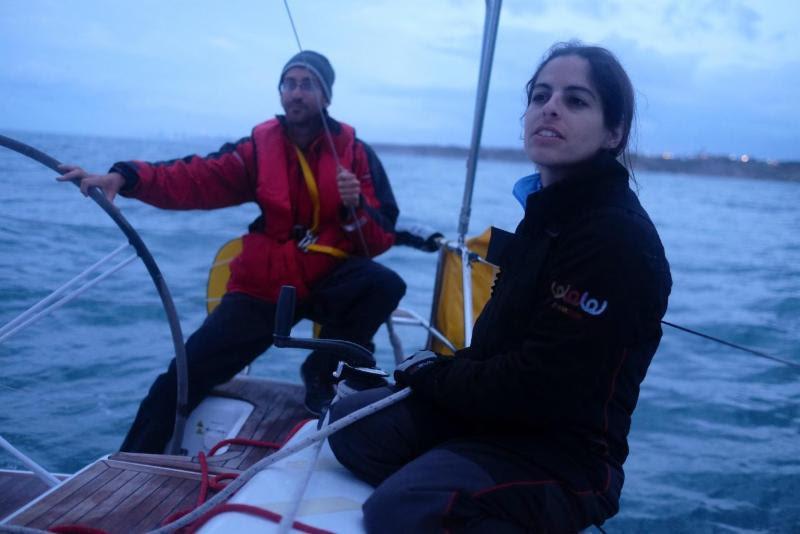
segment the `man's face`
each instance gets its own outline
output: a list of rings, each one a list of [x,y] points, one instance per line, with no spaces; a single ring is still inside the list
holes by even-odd
[[[280,92],[281,102],[288,123],[294,125],[302,125],[318,118],[321,110],[327,108],[328,103],[323,91],[315,75],[303,67],[293,67],[286,72],[280,85]]]

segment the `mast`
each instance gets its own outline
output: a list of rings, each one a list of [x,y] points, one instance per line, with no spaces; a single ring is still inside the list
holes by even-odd
[[[480,145],[491,71],[502,0],[486,0],[486,14],[484,22],[484,31],[480,64],[478,87],[473,123],[472,135],[467,164],[467,173],[458,229],[458,243],[463,245],[468,228],[471,211],[471,204]]]
[[[486,13],[484,21],[484,30],[479,73],[478,88],[474,115],[472,136],[467,165],[467,173],[458,230],[458,243],[457,247],[461,254],[464,332],[464,346],[470,346],[473,323],[472,302],[472,284],[470,255],[465,243],[465,237],[468,230],[472,198],[487,98],[501,5],[503,0],[486,0]]]

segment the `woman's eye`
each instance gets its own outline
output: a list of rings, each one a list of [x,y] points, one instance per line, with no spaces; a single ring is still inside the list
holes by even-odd
[[[531,100],[532,103],[541,104],[547,101],[547,94],[545,93],[536,93],[532,95]]]
[[[586,101],[578,97],[573,96],[569,97],[568,97],[567,101],[570,106],[577,107],[584,107],[587,105]]]

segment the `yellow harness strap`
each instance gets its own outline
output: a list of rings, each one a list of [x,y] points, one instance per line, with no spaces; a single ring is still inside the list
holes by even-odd
[[[319,213],[320,209],[319,192],[313,173],[308,163],[301,150],[295,144],[294,148],[297,155],[313,207],[313,212],[312,225],[309,231],[316,239],[316,231],[319,225]],[[330,246],[317,244],[313,242],[304,247],[303,250],[307,251],[309,250],[330,255],[342,259],[347,258],[348,254],[343,250]]]

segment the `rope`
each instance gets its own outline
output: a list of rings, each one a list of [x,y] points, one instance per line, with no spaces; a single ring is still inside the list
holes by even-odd
[[[317,106],[326,137],[336,164],[337,169],[343,169],[338,156],[322,103],[318,90],[315,94]],[[370,254],[363,233],[359,224],[356,212],[354,207],[350,206],[348,209],[350,216],[354,221],[362,250],[365,256],[369,258]],[[284,0],[284,4],[299,51],[303,52],[303,48],[288,4],[288,0]]]
[[[169,324],[174,348],[177,371],[177,397],[176,416],[170,453],[178,453],[185,423],[185,408],[188,404],[188,375],[184,342],[176,309],[165,280],[153,256],[139,235],[116,207],[109,201],[98,187],[91,187],[87,193],[96,202],[117,225],[137,252],[149,273],[159,295]],[[30,146],[0,134],[0,145],[32,159],[58,173],[63,174],[59,168],[60,162],[54,158]]]
[[[226,486],[221,484],[221,480],[235,480],[239,475],[235,473],[220,473],[211,479],[207,458],[212,456],[223,447],[233,444],[269,448],[282,449],[309,419],[305,419],[297,423],[289,432],[282,444],[269,441],[262,441],[244,438],[234,438],[221,440],[210,449],[207,455],[201,451],[198,455],[198,459],[201,469],[201,482],[195,507],[175,512],[162,521],[161,526],[163,527],[191,513],[206,502],[209,490],[218,491],[224,490]],[[284,516],[263,508],[249,505],[225,503],[217,506],[207,511],[194,522],[185,527],[186,534],[194,533],[203,525],[215,516],[228,512],[240,512],[278,523],[282,525]],[[320,529],[292,519],[290,528],[314,534],[331,534],[326,530]],[[291,518],[296,514],[296,509],[293,514],[288,514],[284,517]],[[324,441],[320,439],[319,444]]]
[[[774,361],[795,368],[800,368],[800,364],[759,351],[752,349],[697,331],[663,320],[661,322],[666,325],[679,330],[707,339],[729,347],[734,348],[753,355]]]
[[[187,531],[187,534],[192,534],[196,531],[212,518],[223,513],[230,512],[235,512],[244,513],[274,522],[279,523],[281,519],[281,515],[259,507],[243,504],[223,504],[203,514]],[[334,534],[330,531],[314,527],[301,522],[295,521],[292,525],[294,529],[311,534]]]
[[[411,389],[407,387],[395,393],[359,409],[332,423],[325,428],[314,432],[300,440],[292,446],[285,447],[271,455],[262,459],[242,473],[220,492],[210,499],[202,506],[173,523],[150,532],[149,534],[164,534],[177,530],[194,522],[204,514],[224,501],[262,470],[282,459],[308,447],[347,426],[386,407],[402,400],[411,394]]]

